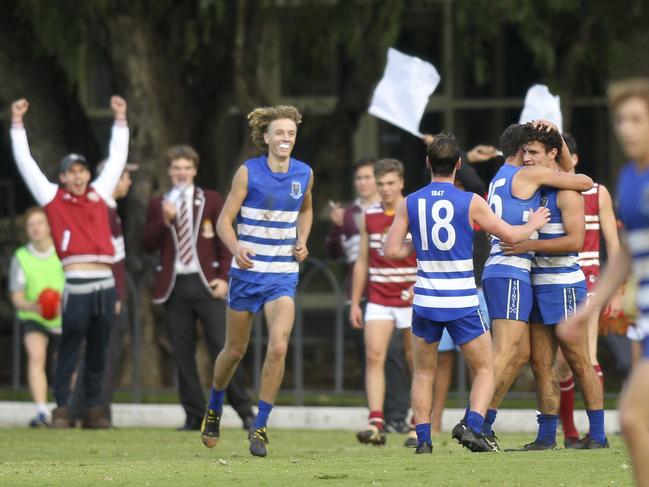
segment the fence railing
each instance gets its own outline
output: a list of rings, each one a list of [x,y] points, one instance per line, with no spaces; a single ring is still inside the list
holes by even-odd
[[[345,307],[346,295],[331,267],[320,259],[309,257],[303,267],[296,295],[295,321],[293,334],[291,338],[293,386],[294,401],[296,405],[304,405],[305,391],[310,389],[305,387],[304,364],[305,332],[305,306],[304,299],[315,278],[321,278],[318,291],[322,291],[323,282],[327,284],[327,292],[331,297],[326,303],[316,305],[320,309],[333,313],[333,363],[331,364],[333,381],[330,388],[317,391],[329,394],[339,394],[346,392],[344,388],[345,370],[344,364],[345,354]],[[130,324],[131,343],[130,352],[132,362],[131,389],[131,397],[134,402],[141,401],[143,393],[141,377],[142,331],[138,306],[138,289],[131,276],[127,273],[127,311]],[[256,315],[253,325],[252,348],[253,386],[255,390],[259,390],[264,354],[263,312]],[[13,326],[12,347],[13,351],[12,368],[12,388],[17,389],[21,388],[22,345],[20,325],[16,319]],[[463,403],[467,398],[466,384],[466,367],[463,360],[458,360],[456,369],[458,388],[457,394]]]

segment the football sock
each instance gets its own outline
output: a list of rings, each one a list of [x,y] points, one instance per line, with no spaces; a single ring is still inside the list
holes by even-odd
[[[381,411],[370,411],[369,418],[369,423],[375,426],[380,430],[378,431],[383,431],[385,426],[385,422],[383,412]]]
[[[588,416],[590,428],[590,432],[589,433],[591,438],[601,444],[603,444],[606,442],[606,438],[604,430],[604,409],[598,410],[586,410]]]
[[[483,426],[482,432],[485,434],[490,435],[493,433],[492,427],[496,419],[497,413],[497,409],[488,409],[485,416]]]
[[[417,438],[419,444],[426,443],[432,446],[431,435],[431,423],[422,423],[415,426]]]
[[[558,415],[542,414],[537,414],[537,420],[539,427],[536,441],[546,445],[551,444],[556,442],[556,434],[558,423]]]
[[[266,427],[268,418],[273,407],[273,405],[262,400],[259,400],[258,405],[258,410],[257,415],[253,423],[253,429],[258,429]]]
[[[208,403],[208,408],[213,410],[217,412],[218,414],[222,413],[224,401],[224,397],[225,391],[222,390],[218,391],[212,387],[210,397]]]
[[[469,411],[467,415],[467,420],[466,418],[467,426],[475,433],[482,433],[484,421],[484,417],[477,412],[473,411]]]
[[[560,418],[563,429],[564,438],[578,438],[579,434],[574,423],[574,412],[575,390],[575,385],[574,378],[571,376],[568,380],[559,382],[560,392]]]
[[[38,404],[37,405],[37,412],[40,414],[44,414],[42,415],[47,416],[49,415],[49,411],[46,403],[40,403]]]

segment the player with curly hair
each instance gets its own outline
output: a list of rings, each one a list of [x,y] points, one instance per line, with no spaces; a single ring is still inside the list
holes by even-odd
[[[252,455],[264,457],[267,453],[267,439],[266,424],[283,378],[286,353],[295,315],[294,297],[298,281],[299,265],[308,255],[306,243],[310,232],[313,218],[311,190],[313,185],[313,174],[308,165],[291,157],[302,115],[294,106],[281,106],[256,108],[248,116],[253,142],[266,154],[245,161],[235,174],[231,189],[217,223],[217,233],[233,255],[229,287],[225,346],[216,359],[211,394],[206,410],[201,430],[202,442],[209,448],[213,448],[219,440],[224,391],[247,349],[254,314],[264,308],[268,328],[268,346],[262,372],[257,416],[250,431],[250,451]],[[236,221],[237,231],[232,227]]]

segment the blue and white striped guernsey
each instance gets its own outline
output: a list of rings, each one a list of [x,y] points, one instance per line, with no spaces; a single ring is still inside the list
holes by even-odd
[[[535,192],[531,198],[523,200],[516,197],[512,194],[512,180],[521,168],[510,164],[504,163],[492,180],[489,186],[488,202],[495,214],[511,225],[524,225],[528,220],[530,208],[536,210],[540,205],[540,191]],[[482,280],[495,277],[516,279],[529,284],[531,283],[530,272],[534,252],[529,252],[525,254],[506,256],[500,248],[500,240],[494,236],[490,237],[491,250],[483,271]],[[536,238],[536,233],[530,238]]]
[[[635,323],[642,337],[649,337],[649,169],[640,169],[635,162],[628,162],[621,171],[618,182],[617,195],[617,207],[618,215],[624,226],[630,251],[633,259],[633,271],[639,282],[636,302],[638,309],[638,317]]]
[[[254,283],[266,284],[279,283],[289,284],[298,282],[299,266],[292,253],[297,237],[296,222],[311,176],[311,167],[291,157],[288,171],[284,173],[271,171],[266,155],[243,162],[248,171],[248,182],[247,195],[237,216],[237,238],[256,253],[252,258],[254,265],[252,269],[245,270],[238,267],[234,258],[230,273],[231,277]]]
[[[540,287],[544,289],[574,287],[586,287],[585,277],[578,263],[578,252],[572,252],[561,254],[551,254],[536,252],[531,268],[532,284],[535,289]],[[546,207],[551,211],[550,222],[545,224],[538,232],[539,240],[555,239],[566,235],[562,220],[561,212],[557,204],[558,190],[544,187],[541,191],[541,205]]]
[[[414,292],[413,310],[420,316],[436,322],[446,322],[461,318],[478,309],[479,303],[473,270],[473,237],[474,231],[469,222],[469,210],[473,194],[459,190],[450,183],[433,182],[407,197],[407,210],[412,241],[416,251],[418,271]]]

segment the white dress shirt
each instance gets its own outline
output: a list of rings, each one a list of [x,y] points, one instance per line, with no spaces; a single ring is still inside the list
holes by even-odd
[[[200,264],[197,257],[194,234],[195,232],[193,221],[194,201],[194,185],[182,187],[175,187],[166,194],[166,199],[175,205],[176,209],[176,222],[180,225],[181,207],[183,197],[188,207],[188,216],[192,230],[192,257],[191,261],[188,265],[182,264],[178,251],[176,254],[174,266],[177,274],[188,274],[200,272]]]

